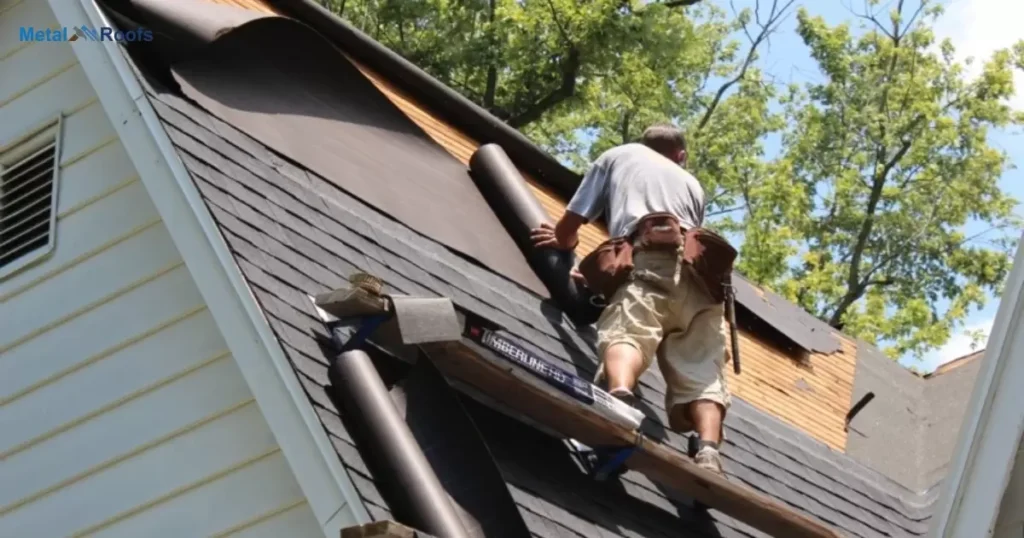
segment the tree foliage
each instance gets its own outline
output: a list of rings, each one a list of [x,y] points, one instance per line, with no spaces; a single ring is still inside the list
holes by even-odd
[[[798,31],[825,78],[794,89],[784,98],[787,120],[781,157],[772,163],[769,177],[753,190],[745,226],[744,267],[754,280],[772,285],[833,326],[872,342],[885,341],[892,356],[920,352],[944,344],[970,311],[985,304],[986,292],[997,292],[1008,272],[1014,240],[1020,232],[1020,220],[1014,216],[1016,202],[999,188],[999,180],[1008,165],[1006,154],[987,143],[990,130],[1024,123],[1024,116],[1010,109],[1013,68],[1020,65],[1024,41],[1015,50],[1000,51],[986,62],[979,77],[969,81],[948,40],[937,44],[929,24],[942,12],[926,2],[909,9],[900,0],[886,18],[870,11],[860,15],[866,27],[857,35],[848,24],[832,26],[802,10],[798,13]],[[970,223],[985,229],[968,237],[964,231]],[[940,301],[949,303],[942,312],[935,307]]]
[[[636,138],[650,122],[670,120],[686,128],[691,146],[690,167],[704,185],[716,226],[743,238],[741,269],[750,279],[783,293],[835,327],[873,342],[889,342],[891,354],[918,353],[945,342],[953,329],[1005,279],[1015,226],[1014,201],[999,189],[998,180],[1008,164],[1004,154],[987,144],[989,130],[1019,124],[1023,118],[1008,108],[1013,68],[1024,68],[1024,42],[989,59],[979,79],[968,80],[949,43],[936,43],[930,25],[941,12],[926,2],[908,9],[898,0],[887,17],[869,0],[855,25],[831,26],[801,9],[797,31],[821,70],[821,81],[781,88],[758,68],[758,58],[781,23],[793,12],[793,0],[756,1],[753,10],[723,9],[709,0],[322,0],[335,12],[526,134],[578,169],[604,149]],[[990,230],[975,237],[965,236],[965,225],[981,222]],[[767,141],[782,140],[779,154],[765,155]],[[939,300],[949,300],[949,309],[937,311]]]

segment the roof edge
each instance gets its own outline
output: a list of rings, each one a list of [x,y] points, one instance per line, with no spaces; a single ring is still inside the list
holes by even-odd
[[[960,436],[941,494],[937,512],[928,536],[932,538],[951,538],[963,536],[983,536],[990,533],[996,523],[1004,493],[1013,471],[1024,425],[1024,411],[1019,402],[1019,387],[1024,385],[1024,358],[1014,352],[1024,346],[1024,332],[1021,328],[1024,321],[1024,241],[1018,247],[983,358],[961,429]]]
[[[572,197],[581,179],[579,175],[564,166],[548,153],[518,131],[393,51],[371,38],[312,0],[267,0],[272,7],[307,24],[332,39],[356,59],[367,64],[380,74],[404,90],[416,95],[420,101],[446,120],[460,127],[481,145],[492,143],[500,145],[516,164],[525,168],[557,193],[567,199]]]
[[[215,223],[147,98],[134,69],[117,43],[110,41],[98,45],[80,41],[71,45],[74,53],[139,174],[141,180],[181,254],[203,298],[214,317],[240,370],[310,506],[325,537],[336,537],[341,528],[371,520],[275,336],[271,331],[261,308],[256,302]],[[60,25],[68,27],[81,25],[104,26],[111,24],[93,0],[47,0]]]
[[[923,379],[930,379],[945,374],[971,363],[976,359],[980,359],[984,356],[985,350],[983,347],[983,349],[969,353],[969,354],[956,358],[937,367],[933,372],[923,375]]]

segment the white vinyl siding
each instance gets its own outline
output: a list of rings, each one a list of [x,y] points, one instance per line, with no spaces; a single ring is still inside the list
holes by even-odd
[[[55,248],[49,256],[0,281],[0,536],[204,537],[208,536],[303,537],[324,535],[199,291],[67,43],[19,43],[18,26],[56,27],[47,3],[39,0],[0,0],[0,146],[62,114],[63,120]]]

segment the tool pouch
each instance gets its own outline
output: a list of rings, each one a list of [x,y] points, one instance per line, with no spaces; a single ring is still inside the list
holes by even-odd
[[[636,230],[631,236],[614,238],[602,243],[581,261],[578,268],[591,290],[609,300],[617,289],[627,281],[634,269],[633,258],[634,244],[638,249],[653,250],[677,250],[682,244],[683,239],[679,222],[673,215],[666,213],[655,213],[641,218]]]
[[[636,231],[629,237],[613,238],[601,244],[580,262],[579,269],[591,290],[609,300],[617,289],[628,280],[634,268],[633,260],[634,246],[638,250],[657,250],[678,251],[682,246],[682,263],[690,265],[713,299],[724,303],[726,296],[726,289],[731,286],[731,275],[737,252],[725,238],[705,228],[694,228],[683,232],[677,217],[667,213],[653,213],[642,218],[637,225]]]
[[[659,250],[676,251],[683,243],[683,236],[680,224],[676,217],[668,213],[653,213],[641,218],[636,227],[634,243],[638,250]]]
[[[729,243],[726,239],[715,233],[703,228],[695,228],[684,232],[682,262],[691,266],[700,279],[705,285],[710,295],[718,302],[724,302],[726,295],[726,289],[731,286],[731,276],[734,262],[738,253]]]
[[[595,293],[604,296],[605,300],[610,300],[615,291],[627,281],[633,269],[633,246],[630,238],[622,237],[611,239],[602,243],[583,259],[578,266],[579,271],[583,276],[589,288]]]

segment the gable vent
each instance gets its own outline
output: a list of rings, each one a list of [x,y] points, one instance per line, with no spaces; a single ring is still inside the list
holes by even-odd
[[[58,123],[11,147],[0,152],[0,277],[37,259],[52,249],[56,206],[56,182],[58,163]]]

